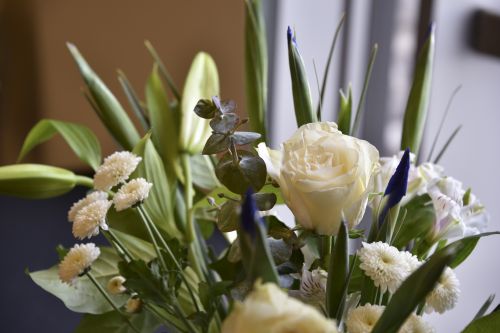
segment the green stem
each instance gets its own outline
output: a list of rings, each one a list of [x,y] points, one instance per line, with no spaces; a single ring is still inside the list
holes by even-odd
[[[189,284],[184,274],[182,267],[175,256],[171,249],[163,238],[160,232],[154,223],[153,223],[148,214],[140,205],[138,208],[140,214],[148,228],[148,232],[152,231],[150,235],[154,240],[152,241],[156,244],[156,240],[154,236],[156,233],[156,236],[159,240],[161,244],[168,254],[178,270],[181,277],[189,293],[193,303],[197,311],[200,312],[200,309],[191,286]],[[156,248],[159,245],[155,245]]]
[[[132,323],[127,316],[123,314],[123,313],[116,305],[113,301],[108,294],[95,278],[90,272],[85,273],[91,281],[116,312],[120,314],[125,320],[127,323],[135,332],[140,333],[140,332]]]
[[[186,238],[189,248],[189,257],[195,271],[200,279],[204,280],[206,269],[203,269],[202,262],[200,261],[201,255],[197,242],[195,240],[197,239],[192,212],[193,208],[193,204],[194,190],[192,184],[192,178],[190,162],[188,154],[185,153],[181,155],[181,161],[183,169],[185,182],[184,187],[185,214],[186,216]]]
[[[321,246],[320,253],[320,258],[323,269],[328,270],[329,257],[330,257],[332,245],[332,236],[328,236],[324,235],[320,237],[320,248]]]
[[[162,255],[155,236],[152,230],[151,226],[145,213],[141,205],[137,209],[146,228],[149,236],[151,239],[154,248],[158,258],[165,272],[167,272],[168,271],[167,266],[164,259]]]
[[[93,180],[94,179],[85,176],[77,175],[76,176],[76,185],[84,186],[89,188],[93,188],[94,185]]]
[[[122,251],[129,260],[127,261],[133,260],[134,258],[132,254],[130,252],[116,236],[112,231],[110,228],[109,230],[103,231],[103,233],[108,240],[115,244],[119,251]]]
[[[178,331],[182,333],[185,332],[185,327],[181,327],[179,323],[175,323],[167,318],[164,317],[155,307],[148,303],[144,303],[144,307],[150,312],[167,328],[174,326]],[[175,317],[176,321],[179,318]]]
[[[188,328],[190,329],[190,332],[194,332],[194,333],[198,332],[198,330],[186,317],[182,309],[178,304],[173,304],[174,308],[177,313],[177,314]]]

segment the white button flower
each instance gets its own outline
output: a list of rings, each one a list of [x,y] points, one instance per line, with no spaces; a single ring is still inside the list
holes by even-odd
[[[393,294],[400,285],[412,271],[411,263],[415,261],[407,254],[401,253],[398,249],[383,242],[377,242],[373,243],[363,243],[363,247],[358,252],[358,256],[360,260],[360,267],[368,277],[372,279],[375,286],[380,287],[382,292],[388,291]]]
[[[121,211],[129,208],[139,203],[142,203],[148,196],[151,188],[153,184],[148,182],[143,178],[138,178],[132,180],[120,187],[118,191],[115,195],[113,199],[114,204],[117,211]]]
[[[376,305],[366,304],[366,305],[355,308],[349,311],[347,317],[346,322],[346,326],[349,333],[370,333],[379,319],[383,312],[385,307],[380,305]]]
[[[90,193],[87,196],[73,204],[68,213],[68,221],[73,222],[75,222],[74,221],[79,210],[80,210],[84,207],[96,201],[101,200],[106,200],[108,196],[109,195],[105,192],[101,191],[94,191]]]
[[[108,211],[111,206],[112,202],[107,200],[98,200],[87,205],[79,210],[76,215],[74,221],[72,230],[74,237],[81,239],[88,238],[95,236],[99,234],[99,228],[105,230],[109,229],[106,223],[106,216]]]
[[[116,152],[105,158],[103,164],[98,167],[94,176],[94,186],[96,190],[107,191],[119,184],[125,182],[136,168],[142,159],[131,152],[125,151]]]
[[[459,281],[454,272],[451,268],[447,267],[441,276],[439,280],[431,293],[427,296],[426,301],[426,312],[429,313],[435,311],[441,314],[448,310],[452,309],[456,304],[458,300],[460,293],[459,285]]]
[[[62,282],[69,284],[74,284],[78,276],[79,276],[89,269],[95,260],[99,257],[100,253],[100,249],[96,247],[94,243],[89,243],[87,244],[76,244],[66,255],[59,265],[59,277]]]

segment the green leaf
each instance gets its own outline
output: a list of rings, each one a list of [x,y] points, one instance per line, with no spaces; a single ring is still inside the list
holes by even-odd
[[[490,306],[494,300],[495,296],[495,294],[491,294],[483,304],[479,310],[478,311],[473,320],[479,319],[479,318],[483,317]]]
[[[148,50],[157,64],[158,64],[160,71],[160,72],[167,83],[171,91],[175,98],[179,101],[181,98],[179,91],[169,72],[156,51],[150,41],[146,40],[145,45]]]
[[[72,311],[82,313],[101,314],[112,310],[111,306],[88,278],[87,276],[79,277],[74,287],[62,282],[59,278],[57,265],[52,268],[35,272],[29,273],[30,276],[35,283],[43,289],[60,299],[64,303],[66,307]],[[113,249],[101,247],[101,254],[97,260],[93,263],[91,272],[101,285],[105,287],[110,278],[118,275],[117,263],[120,259]],[[116,305],[121,306],[127,301],[127,295],[111,295]]]
[[[231,143],[230,141],[230,137],[228,135],[219,133],[213,133],[207,140],[202,152],[203,155],[209,155],[216,154],[222,152],[227,151]]]
[[[193,182],[196,188],[200,190],[204,193],[208,193],[221,185],[216,176],[214,168],[212,163],[210,157],[201,155],[194,155],[190,157],[191,170]]]
[[[407,278],[393,295],[385,310],[373,329],[371,333],[396,333],[410,315],[432,290],[439,279],[446,266],[449,266],[461,248],[461,244],[456,244],[453,246],[447,247],[446,250],[440,251],[431,256],[429,260],[425,263]]]
[[[118,73],[118,78],[119,82],[122,87],[132,109],[139,120],[145,131],[149,131],[150,125],[148,117],[145,109],[142,102],[137,95],[131,84],[123,72],[119,70]]]
[[[150,191],[148,199],[144,201],[144,207],[152,219],[154,223],[166,231],[170,237],[180,238],[182,236],[176,225],[174,218],[171,194],[167,177],[162,160],[155,147],[147,134],[132,151],[143,158],[143,162],[141,162],[132,177],[142,177],[154,184]]]
[[[330,256],[330,262],[328,268],[328,275],[326,297],[326,304],[328,316],[339,321],[341,320],[346,299],[348,284],[349,259],[348,248],[348,234],[347,227],[343,221],[340,226],[339,232],[335,240],[335,244],[332,248],[332,252]]]
[[[472,253],[480,238],[493,235],[499,235],[500,232],[497,231],[493,232],[488,232],[466,237],[455,241],[438,251],[439,252],[445,252],[452,248],[459,246],[460,249],[455,256],[453,260],[449,265],[451,268],[455,268],[459,266],[462,262],[466,260],[468,256]]]
[[[267,174],[265,162],[259,157],[249,152],[240,150],[238,152],[239,158],[239,162],[235,165],[230,154],[226,154],[219,162],[216,168],[216,174],[218,179],[230,190],[235,193],[240,194],[245,193],[248,188],[252,187],[255,191],[259,191],[264,186]]]
[[[363,108],[366,94],[370,80],[373,67],[376,57],[378,50],[378,45],[374,44],[372,48],[370,56],[369,61],[365,74],[364,82],[362,92],[358,104],[352,129],[349,133],[351,135],[356,135],[358,128],[360,124],[362,109]]]
[[[480,318],[473,321],[466,327],[462,333],[494,333],[498,332],[498,328],[500,327],[500,311],[494,311],[488,315]]]
[[[428,195],[423,195],[414,198],[402,208],[407,210],[403,222],[399,221],[397,224],[402,226],[396,234],[393,245],[398,248],[402,248],[407,246],[411,240],[418,238],[422,238],[426,236],[434,225],[435,218],[435,214],[433,206],[428,204],[431,200]]]
[[[287,243],[292,245],[298,248],[300,242],[295,232],[282,222],[275,216],[270,215],[265,217],[265,221],[267,222],[268,228],[267,232],[269,236],[275,239],[282,239]]]
[[[135,258],[143,260],[148,262],[156,257],[156,253],[152,244],[151,243],[137,237],[121,232],[117,230],[111,229],[113,233]]]
[[[60,134],[78,157],[81,160],[90,166],[95,170],[101,164],[101,148],[98,140],[91,130],[84,126],[68,122],[46,119],[38,122],[30,131],[25,140],[19,156],[18,161],[22,160],[33,148],[42,143],[51,139],[56,134]]]
[[[322,84],[320,92],[320,98],[317,109],[318,119],[321,119],[321,106],[323,103],[324,96],[326,89],[326,85],[328,77],[330,65],[332,60],[337,40],[340,33],[341,28],[345,20],[345,13],[343,13],[337,25],[329,52],[324,72]],[[342,133],[348,133],[347,131]]]
[[[77,64],[89,91],[95,106],[97,112],[103,123],[111,134],[121,146],[127,150],[131,150],[140,139],[139,134],[125,111],[121,105],[105,84],[101,80],[88,64],[74,44],[68,43],[67,46]]]
[[[0,195],[14,196],[23,198],[38,199],[49,198],[61,195],[66,193],[73,189],[77,183],[79,176],[68,170],[51,166],[38,164],[17,164],[15,165],[0,166]]]
[[[462,126],[460,125],[455,129],[447,140],[442,148],[439,152],[434,161],[435,164],[439,163],[440,160],[446,151],[449,146],[452,142],[461,129]]]
[[[201,152],[211,132],[208,120],[198,117],[193,111],[200,99],[210,99],[214,96],[219,96],[219,79],[216,64],[210,55],[201,51],[195,57],[191,65],[184,87],[181,104],[181,120],[179,146],[179,150],[191,153],[193,155]]]
[[[349,85],[347,97],[340,89],[340,111],[337,120],[338,128],[342,133],[350,135],[351,120],[352,108],[352,91]]]
[[[269,210],[273,208],[277,201],[277,196],[273,193],[257,193],[253,194],[253,195],[255,202],[256,200],[257,208],[261,211],[265,211]]]
[[[246,99],[247,110],[249,117],[251,130],[260,133],[266,139],[266,115],[267,101],[268,79],[268,61],[266,35],[262,10],[262,0],[245,0],[245,77]]]
[[[307,78],[307,74],[305,68],[302,58],[298,50],[295,38],[292,34],[290,26],[288,29],[288,49],[290,73],[291,75],[292,89],[296,119],[298,127],[308,123],[317,122],[317,116],[313,109],[309,83]]]
[[[419,55],[414,73],[414,77],[407,104],[403,124],[403,129],[401,143],[401,150],[408,148],[415,154],[418,155],[422,138],[429,104],[431,87],[432,68],[434,55],[434,26],[431,26],[428,37]]]
[[[229,200],[223,204],[217,218],[217,225],[220,231],[224,232],[228,232],[232,231],[237,230],[239,224],[240,214],[240,202]]]
[[[84,315],[81,321],[73,333],[137,333],[129,325],[122,315],[114,311],[97,315],[88,314]],[[150,312],[142,311],[141,313],[130,316],[131,323],[142,333],[154,333],[161,325]]]
[[[155,147],[162,159],[167,171],[172,173],[168,175],[170,179],[175,177],[174,172],[176,168],[178,152],[178,137],[179,115],[174,112],[169,106],[168,99],[166,92],[158,72],[158,66],[155,64],[147,82],[146,89],[146,101],[150,117],[151,127],[151,139]]]
[[[238,115],[234,113],[221,113],[212,119],[209,123],[214,132],[219,133],[228,133],[234,130],[238,124],[240,119]]]

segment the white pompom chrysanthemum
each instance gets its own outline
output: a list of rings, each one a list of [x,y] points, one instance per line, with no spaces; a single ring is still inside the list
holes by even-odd
[[[153,184],[148,182],[143,178],[138,178],[132,180],[125,184],[120,188],[116,194],[113,199],[114,204],[117,211],[121,211],[129,208],[145,200],[148,196],[151,188]]]
[[[125,286],[123,285],[126,280],[123,276],[115,276],[108,281],[107,285],[107,289],[110,293],[115,295],[124,293],[127,290]]]
[[[424,321],[422,317],[412,313],[398,332],[399,333],[434,333],[435,331],[433,327],[428,323]]]
[[[80,210],[84,207],[96,201],[101,200],[106,200],[108,196],[109,195],[105,192],[101,191],[94,191],[90,193],[87,196],[73,204],[68,213],[68,221],[72,222],[74,221],[79,210]]]
[[[88,238],[95,236],[99,233],[99,227],[105,230],[109,229],[106,223],[106,216],[112,202],[107,200],[99,200],[85,206],[78,211],[75,217],[72,230],[74,237],[81,239]]]
[[[411,252],[406,251],[402,251],[401,254],[408,266],[409,270],[409,274],[413,273],[413,272],[421,266],[422,262],[422,261],[419,260],[417,256],[413,255]]]
[[[386,292],[388,290],[393,294],[396,290],[411,271],[408,262],[408,258],[404,255],[396,248],[384,242],[376,242],[374,243],[363,243],[363,247],[358,252],[359,258],[361,263],[360,267],[364,272],[368,276],[373,280],[375,286],[380,287],[382,292]]]
[[[94,243],[90,243],[86,244],[76,244],[66,255],[59,265],[59,272],[58,272],[60,280],[65,283],[72,284],[75,282],[76,278],[88,270],[95,260],[99,257],[100,253],[100,249],[96,247]]]
[[[375,305],[367,304],[363,306],[360,306],[349,311],[346,321],[347,331],[350,333],[370,333],[379,319],[383,312],[386,307],[379,305]]]
[[[106,191],[119,184],[125,182],[136,168],[142,159],[131,152],[125,151],[120,152],[116,152],[105,158],[103,164],[98,167],[94,176],[94,187],[99,190]]]
[[[458,300],[460,292],[459,285],[459,281],[456,276],[454,272],[451,268],[447,267],[442,274],[439,280],[431,293],[427,296],[426,301],[426,312],[431,313],[429,312],[435,311],[439,313],[442,313],[453,308],[456,304]]]

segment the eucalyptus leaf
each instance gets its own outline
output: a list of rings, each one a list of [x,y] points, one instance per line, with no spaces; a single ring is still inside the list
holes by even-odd
[[[257,206],[260,211],[265,211],[269,210],[273,208],[277,201],[277,196],[273,193],[256,193],[252,196],[254,196],[254,200],[256,201]]]
[[[420,52],[414,72],[414,77],[407,103],[403,124],[403,129],[401,143],[401,149],[409,148],[414,154],[418,155],[423,134],[429,104],[431,87],[432,68],[434,56],[434,32],[435,28],[433,24],[430,28],[428,37]]]
[[[220,231],[224,232],[228,232],[232,231],[237,230],[239,224],[240,214],[240,202],[229,200],[223,204],[219,213],[217,221],[217,225]]]
[[[25,140],[17,161],[22,160],[33,148],[42,143],[51,139],[56,134],[60,134],[80,160],[87,164],[95,170],[101,164],[101,148],[98,140],[92,131],[86,127],[78,124],[48,119],[45,119],[38,122],[30,131]]]
[[[239,122],[239,117],[237,114],[233,113],[222,113],[222,114],[215,116],[210,122],[210,127],[212,128],[214,132],[219,133],[228,133],[234,130]]]
[[[129,325],[122,315],[114,311],[113,311],[97,315],[89,314],[85,314],[73,333],[137,333]],[[130,322],[142,333],[154,333],[161,325],[153,315],[146,311],[142,311],[141,313],[130,316]]]
[[[208,139],[203,149],[202,154],[206,155],[210,155],[215,154],[222,152],[227,151],[230,145],[230,139],[228,135],[219,133],[213,133]]]
[[[259,133],[238,131],[233,133],[232,137],[235,144],[236,145],[246,145],[256,141],[260,139],[261,135]]]
[[[73,286],[64,283],[59,279],[57,266],[53,266],[51,269],[28,273],[35,283],[43,289],[60,299],[68,309],[75,312],[97,314],[105,313],[112,310],[111,306],[94,285],[86,276],[79,277]],[[113,277],[118,275],[117,263],[121,260],[113,249],[101,247],[101,254],[97,260],[93,263],[91,271],[93,275],[102,286],[106,286],[107,282]],[[123,305],[127,299],[127,295],[110,295],[117,306]]]
[[[75,46],[69,42],[67,46],[77,64],[89,91],[97,113],[100,118],[110,133],[122,147],[130,151],[140,139],[139,134],[125,111],[116,98],[91,68]]]
[[[212,100],[208,99],[200,99],[196,105],[194,109],[194,112],[200,117],[206,119],[211,119],[215,116],[217,111],[217,107],[213,104]]]
[[[51,166],[38,164],[16,164],[14,165],[0,166],[0,195],[14,196],[24,198],[39,199],[55,197],[66,193],[72,190],[75,186],[79,177],[69,170]],[[92,180],[88,179],[90,187],[92,185]]]
[[[251,187],[256,191],[260,190],[264,186],[267,174],[265,162],[259,157],[249,152],[238,150],[239,160],[238,165],[235,165],[230,154],[226,154],[219,162],[216,168],[216,174],[218,178],[227,188],[235,193],[241,194],[245,193],[247,189]]]

